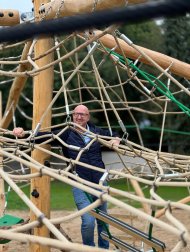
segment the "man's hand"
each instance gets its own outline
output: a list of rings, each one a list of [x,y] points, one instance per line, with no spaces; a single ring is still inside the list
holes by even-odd
[[[20,127],[16,127],[18,128],[14,128],[13,131],[13,135],[17,137],[23,138],[25,135],[24,129]]]

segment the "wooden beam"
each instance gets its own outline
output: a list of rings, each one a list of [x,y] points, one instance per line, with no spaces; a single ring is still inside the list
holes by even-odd
[[[0,26],[12,26],[16,25],[20,23],[20,17],[19,12],[18,10],[6,9],[0,9]]]
[[[39,122],[40,122],[41,118],[52,99],[53,88],[54,74],[54,68],[52,67],[40,72],[38,75],[34,77],[33,86],[33,123],[32,128],[35,129]],[[50,176],[42,176],[38,178],[32,179],[31,184],[31,193],[35,189],[39,193],[39,197],[35,197],[31,196],[32,201],[41,212],[48,218],[50,217]],[[53,47],[54,43],[53,38],[38,38],[37,42],[35,45],[35,58],[46,53],[49,49]],[[45,160],[49,159],[48,155],[38,150],[34,150],[32,153],[32,158],[44,165]],[[53,61],[54,59],[54,54],[53,52],[39,59],[34,62],[40,67],[41,67]],[[34,229],[34,235],[44,237],[50,237],[50,232],[46,226],[43,225]],[[30,252],[49,252],[50,248],[48,246],[44,246],[34,243],[30,243]],[[46,115],[41,123],[41,127],[45,128],[51,126],[51,109]],[[36,13],[40,5],[49,1],[47,0],[34,0],[34,9]],[[31,221],[37,220],[35,214],[31,211],[30,217]],[[33,168],[31,168],[31,173],[35,173],[37,171]],[[51,147],[44,146],[44,148],[49,148]]]
[[[131,5],[140,4],[150,1],[148,0],[128,0],[128,4]]]
[[[126,0],[98,0],[96,5],[94,0],[77,0],[79,1],[73,0],[64,0],[64,4],[62,0],[54,0],[49,3],[43,4],[39,9],[39,14],[45,17],[45,19],[49,19],[57,17],[56,16],[57,13],[59,17],[70,16],[78,14],[88,13],[93,11],[94,10],[98,11],[108,9],[114,8],[121,7],[126,5]]]
[[[162,209],[161,209],[156,212],[156,216],[154,217],[159,218],[161,217],[161,216],[165,214],[166,209],[164,208]],[[178,201],[177,203],[186,204],[190,202],[190,196],[188,196]],[[174,209],[174,207],[171,208]]]
[[[8,101],[7,102],[5,111],[3,117],[1,121],[1,127],[3,128],[7,128],[11,122],[15,110],[21,93],[28,78],[27,76],[25,77],[15,77],[15,78],[12,85],[10,90],[9,93]],[[22,53],[21,60],[26,60],[31,45],[31,41],[28,41],[25,45],[25,46]],[[28,63],[26,64],[20,64],[18,68],[17,72],[23,72],[27,71],[31,69],[31,65]]]
[[[190,79],[190,64],[185,63],[181,61],[158,52],[150,50],[146,48],[139,46],[135,46],[140,50],[141,50],[146,54],[160,66],[164,69],[167,69],[170,65],[170,72],[178,76]],[[115,52],[116,52],[122,55],[121,48],[122,49],[126,57],[135,60],[139,58],[139,61],[144,63],[148,65],[152,65],[150,61],[143,57],[144,56],[140,57],[140,53],[132,47],[127,44],[124,40],[120,39],[118,39],[119,45],[120,45],[121,49],[118,47],[115,40],[113,36],[109,34],[103,35],[99,40],[104,46],[110,49],[115,48]],[[94,35],[97,35],[101,33],[101,31],[97,30],[93,30]]]
[[[144,198],[145,198],[145,196],[138,182],[138,181],[131,179],[130,178],[130,182],[134,189],[136,194],[141,197]],[[149,205],[145,203],[141,203],[144,210],[147,214],[150,214],[150,207]]]

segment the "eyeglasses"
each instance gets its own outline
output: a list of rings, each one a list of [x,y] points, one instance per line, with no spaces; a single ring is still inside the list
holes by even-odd
[[[83,113],[73,113],[74,118],[75,117],[79,117],[79,116],[83,118],[89,114]]]

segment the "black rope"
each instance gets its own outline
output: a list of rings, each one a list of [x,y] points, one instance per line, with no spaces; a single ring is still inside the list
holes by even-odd
[[[140,4],[126,7],[103,11],[95,12],[89,14],[75,15],[77,16],[64,17],[51,20],[44,20],[40,22],[36,23],[29,23],[17,25],[13,27],[9,27],[1,28],[0,33],[0,42],[7,42],[20,41],[35,37],[40,35],[45,36],[51,36],[51,35],[67,33],[86,29],[95,27],[98,28],[109,25],[115,23],[123,23],[127,24],[140,22],[156,18],[168,17],[172,17],[184,15],[190,12],[190,1],[186,0],[159,0],[161,1],[149,2],[144,4]]]

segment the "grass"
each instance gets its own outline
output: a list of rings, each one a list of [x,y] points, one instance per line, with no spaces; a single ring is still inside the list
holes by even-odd
[[[58,181],[53,181],[51,184],[51,200],[50,202],[52,211],[53,210],[71,210],[75,209],[75,204],[73,199],[71,186],[68,185]],[[157,189],[157,193],[166,200],[177,201],[189,195],[187,188],[183,187],[161,187]],[[14,191],[10,191],[7,195],[7,209],[18,210],[24,210],[28,209],[26,205],[22,201],[16,194]],[[112,187],[125,191],[134,192],[134,191],[131,185],[123,179],[122,179],[114,181],[110,181],[109,184]],[[137,202],[135,202],[123,197],[116,197],[119,199],[135,207],[141,207],[141,205]],[[150,187],[145,187],[145,185],[142,189],[145,195],[145,197],[150,198],[150,194],[149,193]],[[21,188],[28,197],[30,197],[30,190],[29,185],[25,187]],[[110,203],[108,207],[113,207]],[[7,185],[6,188],[7,190]]]
[[[71,186],[68,185],[58,181],[53,181],[51,184],[51,197],[50,201],[51,209],[56,210],[71,210],[75,208],[75,205],[74,200],[72,195]],[[10,191],[7,195],[7,209],[12,210],[27,210],[28,208],[25,204],[20,198],[14,191]],[[30,197],[30,188],[31,187],[27,186],[21,188],[25,194],[29,197]]]
[[[177,201],[190,195],[187,187],[170,187],[164,186],[162,187],[158,187],[158,189],[156,191],[157,194],[165,200]],[[111,186],[118,189],[129,192],[134,193],[134,190],[130,184],[124,179],[119,179],[121,180],[111,182],[110,185]],[[141,208],[141,204],[139,202],[135,202],[127,198],[121,197],[117,197],[117,198],[137,208]],[[151,187],[149,186],[147,186],[141,185],[141,189],[143,192],[146,198],[150,199],[150,191]]]
[[[57,181],[58,182],[53,182],[51,188],[51,203],[52,209],[61,210],[71,210],[75,208],[75,205],[72,193],[72,187],[68,185]]]

